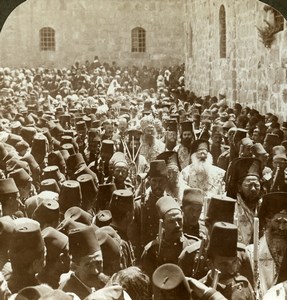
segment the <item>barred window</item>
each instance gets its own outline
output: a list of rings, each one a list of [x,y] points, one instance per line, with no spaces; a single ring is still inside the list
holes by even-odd
[[[220,58],[226,58],[226,15],[225,8],[223,5],[220,7],[219,16],[219,26],[220,44]]]
[[[40,30],[40,50],[43,51],[55,51],[55,31],[53,28],[49,27],[45,27]]]
[[[137,28],[132,29],[131,35],[132,43],[132,52],[145,52],[146,50],[146,32],[143,28],[139,27],[135,27]]]

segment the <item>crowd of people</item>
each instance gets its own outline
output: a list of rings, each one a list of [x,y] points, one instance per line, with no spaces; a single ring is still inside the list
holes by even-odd
[[[286,299],[287,295],[287,122],[280,122],[276,115],[269,113],[262,115],[258,110],[236,103],[229,108],[224,91],[215,96],[198,96],[184,87],[184,66],[153,68],[121,67],[116,64],[102,63],[96,56],[92,62],[77,63],[69,68],[56,69],[0,68],[0,256],[0,299],[90,299],[101,300],[124,299],[140,300],[241,299]]]

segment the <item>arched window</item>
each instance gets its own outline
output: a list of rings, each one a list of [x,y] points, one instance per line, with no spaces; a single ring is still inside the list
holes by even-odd
[[[40,30],[40,50],[43,51],[55,51],[55,31],[53,28],[49,27],[45,27]]]
[[[219,16],[219,27],[220,45],[220,58],[226,58],[226,17],[225,8],[223,5],[220,7]]]
[[[137,28],[132,29],[131,35],[132,45],[132,52],[145,52],[146,50],[146,32],[143,28],[139,27],[135,27]]]

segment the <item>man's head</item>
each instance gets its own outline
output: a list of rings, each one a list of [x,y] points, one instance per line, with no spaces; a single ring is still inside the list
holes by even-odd
[[[84,227],[73,229],[69,232],[69,241],[70,253],[72,257],[73,266],[75,273],[79,278],[84,283],[88,286],[93,287],[97,286],[99,280],[99,276],[103,270],[103,258],[102,253],[97,237],[95,230],[93,226],[84,226]]]
[[[163,227],[164,231],[165,239],[169,241],[175,241],[179,239],[182,235],[183,215],[179,205],[174,198],[173,198],[169,196],[164,196],[159,199],[156,204],[159,216],[163,221]]]
[[[45,265],[45,251],[46,251],[43,239],[41,235],[41,232],[39,223],[33,220],[26,218],[20,218],[15,221],[15,229],[12,236],[9,249],[9,253],[11,264],[13,269],[16,273],[20,273],[20,272],[29,274],[34,275],[42,271]]]
[[[261,227],[265,228],[271,238],[281,238],[286,240],[287,236],[287,192],[273,192],[265,195],[263,197],[261,208],[259,212],[259,218]]]
[[[184,219],[185,224],[188,225],[195,225],[197,224],[202,210],[204,198],[202,190],[194,188],[189,188],[184,190],[184,192],[182,202],[182,208]]]
[[[0,192],[3,216],[8,215],[12,216],[14,213],[18,211],[19,203],[18,199],[19,195],[18,193],[19,191],[17,187],[13,178],[8,178],[6,179],[0,179]]]
[[[238,268],[237,247],[237,227],[230,223],[218,222],[214,224],[210,238],[209,244],[207,250],[207,255],[208,259],[207,262],[212,272],[214,272],[216,269],[220,271],[219,279],[221,283],[228,282],[233,278],[236,274]]]
[[[186,147],[190,148],[192,143],[193,142],[195,138],[194,139],[193,125],[191,121],[185,121],[180,124],[181,126],[181,136],[180,134],[181,139],[181,143]]]
[[[168,173],[166,164],[164,160],[153,160],[150,165],[150,169],[148,175],[148,179],[151,189],[152,193],[156,196],[159,197],[163,196],[165,190],[167,185],[167,175]]]
[[[238,188],[238,192],[240,193],[244,200],[250,203],[251,202],[257,202],[259,199],[261,195],[261,185],[258,176],[251,175],[244,177],[244,179],[239,184]]]
[[[112,222],[116,223],[116,224],[121,226],[127,228],[130,223],[132,222],[134,215],[134,205],[133,201],[134,201],[132,192],[129,190],[125,190],[121,189],[113,192],[109,207],[110,210],[112,215]]]

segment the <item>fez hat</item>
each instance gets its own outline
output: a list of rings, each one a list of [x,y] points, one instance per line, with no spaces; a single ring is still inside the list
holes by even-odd
[[[48,143],[52,143],[53,139],[50,132],[48,128],[44,127],[46,128],[42,128],[41,130],[41,134],[45,136],[47,140]]]
[[[82,196],[79,182],[72,180],[68,180],[63,182],[60,192],[59,197],[60,211],[61,213],[65,213],[68,208],[75,206],[81,206]]]
[[[236,201],[233,199],[229,197],[222,195],[215,195],[211,197],[207,211],[206,218],[211,220],[215,222],[218,221],[233,223],[233,221],[235,206]]]
[[[17,187],[19,187],[24,186],[27,182],[32,180],[32,179],[28,173],[22,168],[18,169],[17,169],[9,173],[8,177],[11,178],[13,178]]]
[[[59,205],[58,201],[50,199],[44,199],[37,207],[34,211],[32,218],[40,223],[41,227],[42,226],[46,223],[56,223],[57,225],[59,218]]]
[[[68,151],[70,155],[76,154],[76,151],[73,144],[71,143],[65,143],[67,144],[62,144],[61,147],[61,149],[66,150]]]
[[[98,227],[102,227],[107,226],[111,223],[112,219],[112,215],[110,211],[108,210],[101,210],[97,213],[95,223]]]
[[[287,212],[287,193],[285,192],[272,192],[263,196],[263,200],[259,211],[259,215],[260,221],[264,222],[266,217],[274,216],[274,215],[283,211]]]
[[[250,176],[255,176],[259,178],[263,177],[262,176],[262,171],[261,162],[260,160],[256,158],[249,157],[247,158],[238,158],[232,161],[227,171],[226,178],[226,188],[227,196],[234,198],[236,198],[237,190],[237,186],[242,182],[245,177]]]
[[[133,210],[134,206],[134,199],[133,194],[130,190],[118,189],[120,190],[115,190],[112,195],[110,203],[110,210],[117,210],[128,211]]]
[[[64,217],[66,219],[71,219],[77,222],[79,222],[86,225],[91,225],[92,223],[92,215],[87,212],[79,207],[75,206],[76,207],[71,207],[65,212]]]
[[[48,154],[48,166],[58,166],[60,170],[64,168],[66,165],[66,163],[62,154],[60,151],[54,151]]]
[[[79,147],[77,143],[73,137],[68,135],[63,135],[61,138],[60,144],[62,145],[67,144],[72,144],[74,149],[76,153],[79,152]],[[65,147],[64,145],[64,149],[66,147],[71,148],[71,147],[66,145]]]
[[[21,218],[14,220],[15,224],[15,229],[12,235],[9,252],[10,254],[11,262],[20,261],[24,261],[31,262],[38,257],[39,252],[44,251],[44,243],[43,239],[41,235],[40,225],[37,221],[26,218]]]
[[[85,256],[94,254],[97,251],[101,250],[97,237],[97,235],[93,226],[86,226],[82,228],[78,228],[70,230],[69,235],[69,246],[70,254],[71,254],[73,258],[80,258]]]
[[[210,146],[209,141],[204,139],[198,139],[194,141],[193,141],[191,145],[191,154],[192,154],[198,151],[199,148],[203,148],[207,150],[209,153]]]
[[[33,155],[32,154],[28,154],[24,156],[20,159],[23,161],[27,162],[29,165],[31,172],[33,173],[40,168],[38,163],[36,161]]]
[[[58,184],[56,180],[52,178],[48,179],[46,179],[41,181],[40,185],[40,189],[41,193],[43,191],[51,191],[59,194],[60,193],[60,189]]]
[[[2,216],[4,217],[0,217],[0,243],[2,248],[3,246],[3,249],[9,248],[9,246],[12,236],[13,231],[14,233],[15,228],[15,224],[13,219],[9,216]]]
[[[88,225],[82,224],[84,223],[77,222],[70,218],[66,219],[62,219],[64,220],[58,225],[56,229],[62,233],[68,236],[69,231],[73,229],[80,228],[84,228]]]
[[[36,134],[36,129],[33,127],[22,127],[20,133],[20,134],[25,141],[31,146],[32,144],[33,139]]]
[[[68,237],[64,234],[52,227],[46,227],[42,232],[42,236],[44,240],[47,251],[47,258],[50,260],[56,260],[60,257],[59,256],[68,243]]]
[[[15,145],[19,142],[23,141],[23,138],[19,135],[11,133],[8,136],[8,140],[7,138],[6,143],[10,145],[15,147]]]
[[[103,257],[103,268],[104,274],[111,276],[114,272],[114,270],[120,270],[121,251],[120,244],[119,244],[107,233],[103,230],[99,228],[96,232],[99,243],[102,251]],[[114,264],[116,260],[116,257],[118,262],[118,266],[114,266]]]
[[[81,176],[82,175],[90,175],[93,179],[94,182],[97,186],[98,182],[98,178],[96,174],[97,173],[95,173],[87,166],[85,165],[87,164],[84,164],[80,166],[74,173],[74,177],[77,178]]]
[[[208,246],[207,250],[207,254],[209,257],[215,255],[227,257],[236,257],[237,255],[237,238],[238,234],[237,230],[237,226],[231,223],[220,222],[216,222],[213,226]]]
[[[25,287],[23,289],[19,290],[15,298],[14,297],[15,300],[38,299],[42,299],[43,296],[44,298],[49,295],[54,291],[51,287],[47,285],[41,284],[42,285],[38,285]]]
[[[114,142],[111,140],[103,140],[102,142],[101,149],[101,153],[107,153],[111,155],[111,157],[114,152]]]
[[[174,264],[164,264],[157,268],[154,272],[152,277],[154,300],[165,300],[169,299],[178,300],[189,300],[191,296],[191,290],[188,284],[183,272],[180,267]]]
[[[179,171],[181,171],[180,162],[179,163],[178,153],[175,151],[166,151],[158,155],[156,159],[159,160],[164,160],[166,163],[167,169],[170,166],[174,165],[178,167]]]
[[[203,205],[204,197],[203,192],[201,189],[195,188],[188,188],[184,190],[182,202],[182,207],[189,206],[187,205],[194,204],[198,204]],[[185,196],[187,195],[191,195],[191,198],[187,199]]]
[[[159,198],[156,203],[157,213],[158,211],[159,218],[163,219],[165,215],[165,214],[171,210],[176,209],[180,211],[181,211],[180,205],[179,204],[173,197],[169,196],[164,196],[160,198]]]
[[[93,120],[91,126],[93,128],[99,128],[101,124],[100,125],[100,120]]]
[[[58,182],[60,182],[63,178],[59,170],[58,166],[49,166],[43,169],[43,179],[54,179]]]
[[[106,184],[100,184],[98,188],[97,201],[96,205],[97,207],[97,211],[100,210],[104,210],[108,208],[113,193],[116,189],[114,183],[108,183]]]
[[[97,193],[97,189],[95,184],[94,179],[91,175],[87,174],[84,174],[77,177],[77,181],[80,183],[82,194],[82,206],[85,210],[86,205],[90,203],[91,202],[95,202],[95,200]]]
[[[24,169],[29,175],[30,173],[30,168],[28,163],[19,159],[16,157],[11,157],[6,163],[6,170],[7,172],[11,172],[18,169]]]
[[[152,177],[167,177],[167,168],[165,160],[153,160],[155,161],[151,161],[150,165],[150,169],[147,175],[147,176]]]
[[[31,153],[35,158],[38,157],[44,158],[46,156],[47,150],[47,138],[42,134],[36,134],[33,139],[31,149]]]
[[[66,162],[67,168],[67,169],[73,171],[71,172],[75,172],[81,165],[85,164],[85,161],[81,153],[77,153],[69,156]]]
[[[61,149],[59,150],[63,157],[65,161],[65,164],[70,156],[69,152],[67,150]]]
[[[13,178],[8,178],[4,179],[0,179],[0,195],[11,194],[19,192],[19,191],[15,182]]]
[[[79,131],[85,131],[86,129],[86,125],[85,121],[80,121],[76,122],[76,130]]]

